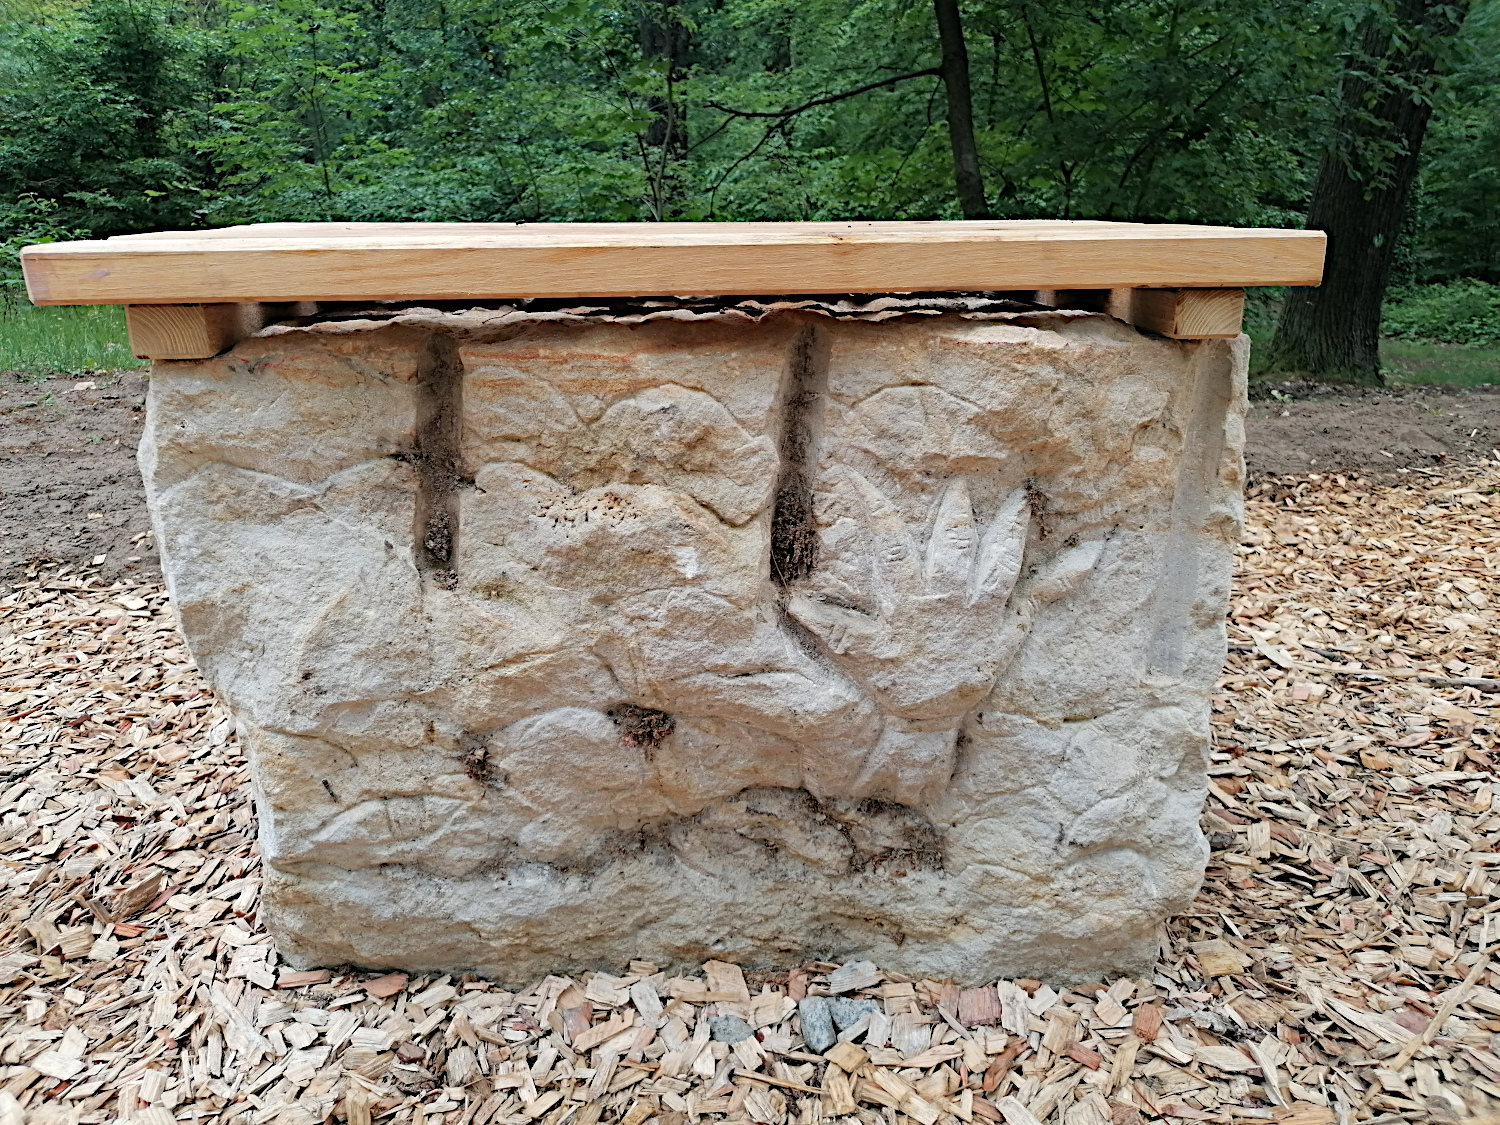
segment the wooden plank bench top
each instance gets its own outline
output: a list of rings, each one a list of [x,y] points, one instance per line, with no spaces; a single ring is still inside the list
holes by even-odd
[[[1318,284],[1326,238],[1321,232],[1072,221],[956,222],[535,224],[353,223],[267,224],[198,232],[172,232],[30,246],[21,254],[31,300],[38,304],[142,304],[582,297],[1047,289],[1202,288]]]
[[[31,300],[38,305],[126,304],[133,352],[146,359],[193,359],[215,355],[295,307],[315,312],[316,302],[405,301],[986,291],[1031,291],[1040,304],[1109,312],[1142,328],[1184,340],[1235,336],[1240,330],[1244,286],[1319,284],[1326,240],[1322,232],[1084,221],[732,223],[271,223],[203,231],[161,232],[27,247],[21,258]]]

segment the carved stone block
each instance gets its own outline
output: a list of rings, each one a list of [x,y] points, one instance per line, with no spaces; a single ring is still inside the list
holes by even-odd
[[[1182,342],[1147,336],[1100,314],[840,320],[805,312],[642,322],[514,316],[502,324],[431,312],[396,318],[270,329],[212,360],[155,365],[141,460],[171,592],[197,664],[233,710],[252,759],[271,928],[293,964],[477,970],[515,985],[560,968],[723,958],[778,965],[813,955],[968,981],[1029,974],[1075,982],[1151,964],[1161,919],[1191,902],[1208,855],[1196,821],[1205,789],[1209,691],[1225,652],[1223,621],[1240,508],[1245,341]]]

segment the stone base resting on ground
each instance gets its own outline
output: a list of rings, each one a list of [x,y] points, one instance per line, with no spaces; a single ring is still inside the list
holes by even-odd
[[[293,964],[475,970],[515,985],[561,967],[725,959],[750,965],[864,957],[900,972],[975,981],[1030,975],[1064,983],[1148,970],[1164,918],[1192,901],[1208,855],[1197,821],[1205,789],[1209,692],[1225,652],[1224,616],[1241,508],[1246,339],[1185,342],[1147,336],[1102,314],[1002,313],[843,319],[806,310],[615,317],[510,310],[385,314],[272,327],[212,360],[155,364],[140,458],[168,582],[194,659],[236,716],[253,761],[270,927]]]

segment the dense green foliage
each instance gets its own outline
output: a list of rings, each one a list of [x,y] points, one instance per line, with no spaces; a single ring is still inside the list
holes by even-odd
[[[58,221],[56,201],[25,193],[7,200],[0,198],[0,308],[19,298],[22,291],[19,257],[20,250],[28,244],[90,237],[88,229],[69,229]]]
[[[1393,290],[1385,305],[1383,327],[1386,334],[1392,338],[1486,346],[1500,345],[1500,286],[1468,277],[1445,284],[1433,284]]]
[[[1468,20],[1465,55],[1447,82],[1426,142],[1419,193],[1409,223],[1411,274],[1415,279],[1473,276],[1500,283],[1500,3],[1479,7]]]
[[[13,21],[0,75],[0,208],[20,203],[23,224],[43,219],[64,229],[113,232],[202,223],[203,193],[215,173],[202,143],[210,118],[211,37],[166,6],[132,0],[97,0],[80,12],[51,20]]]
[[[69,222],[102,232],[274,218],[561,219],[887,217],[955,214],[940,87],[931,7],[914,1],[797,5],[759,0],[608,7],[575,1],[357,0],[330,6],[307,0],[238,3],[193,16],[169,0],[96,0],[31,27],[18,43],[0,128],[0,193],[35,192],[60,202]],[[1278,0],[1070,3],[979,6],[967,13],[979,143],[994,209],[1001,215],[1292,221],[1306,183],[1296,139],[1317,129],[1317,25]],[[877,82],[878,88],[795,113],[784,111]]]
[[[933,8],[929,0],[638,0],[617,4],[578,0],[0,0],[0,104],[0,241],[8,255],[27,240],[272,220],[557,220],[886,218],[958,216]],[[1371,0],[1055,0],[973,0],[962,7],[973,90],[975,137],[991,210],[1001,217],[1068,217],[1300,225],[1331,120],[1339,44]],[[1491,0],[1469,17],[1468,48],[1442,95],[1406,246],[1407,280],[1500,274],[1500,7]]]

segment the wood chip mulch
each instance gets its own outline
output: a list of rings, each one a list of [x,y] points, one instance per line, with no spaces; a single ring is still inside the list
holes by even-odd
[[[869,1125],[1191,1122],[1500,1122],[1500,913],[1494,759],[1500,716],[1500,461],[1380,485],[1320,476],[1265,480],[1253,490],[1231,625],[1231,654],[1216,698],[1211,790],[1202,823],[1214,850],[1204,888],[1190,913],[1170,923],[1152,976],[1057,990],[1033,979],[974,987],[904,977],[862,962],[759,973],[716,962],[678,976],[641,961],[578,977],[550,976],[515,994],[473,977],[288,970],[257,921],[258,860],[243,757],[226,714],[201,682],[178,638],[164,590],[49,569],[0,597],[0,1123],[196,1122],[457,1125],[684,1125],[689,1121]],[[828,1048],[802,1014],[840,1037]]]

